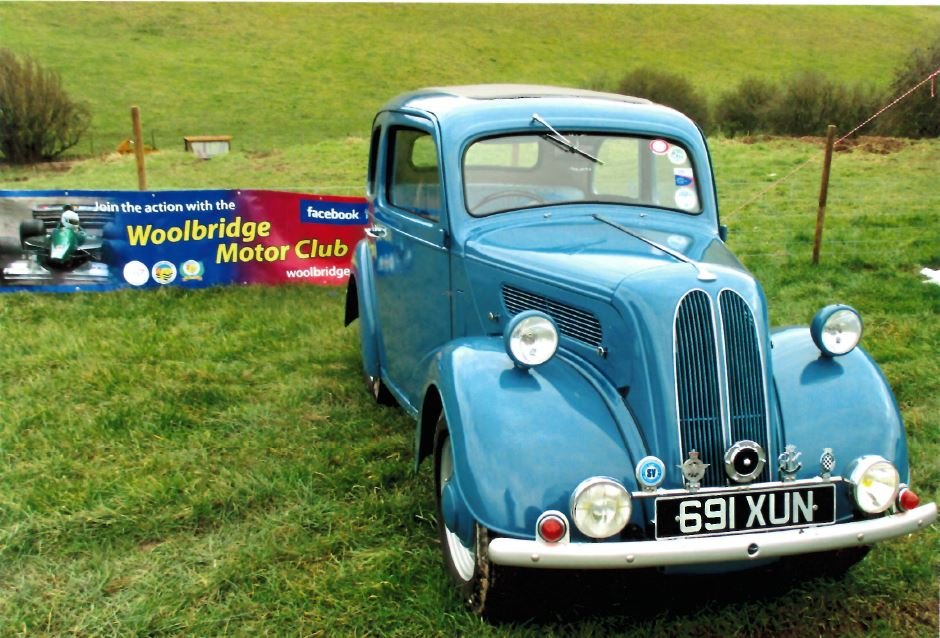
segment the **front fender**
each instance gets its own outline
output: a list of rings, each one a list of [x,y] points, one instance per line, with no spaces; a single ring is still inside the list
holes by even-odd
[[[777,400],[785,434],[785,443],[795,445],[802,453],[803,470],[799,477],[818,475],[820,469],[816,461],[827,447],[833,449],[837,464],[832,474],[844,474],[853,460],[864,455],[880,455],[895,464],[903,481],[909,481],[909,470],[905,431],[895,398],[879,368],[859,346],[844,356],[831,358],[823,357],[814,343],[807,328],[789,328],[773,333],[773,363]]]
[[[461,505],[473,519],[501,535],[532,538],[537,517],[548,508],[568,512],[571,493],[585,478],[602,475],[616,478],[630,490],[636,489],[634,474],[635,461],[645,455],[645,446],[636,425],[616,391],[592,369],[571,356],[560,353],[546,364],[526,371],[515,367],[505,352],[501,337],[480,337],[453,342],[439,354],[435,381],[439,391],[453,446],[456,480]]]

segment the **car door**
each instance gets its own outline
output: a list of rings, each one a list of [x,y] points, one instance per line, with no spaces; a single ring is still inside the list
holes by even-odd
[[[375,244],[376,300],[380,327],[379,346],[384,380],[398,398],[415,407],[419,401],[428,360],[436,349],[451,338],[450,268],[448,254],[447,219],[442,188],[442,176],[433,121],[424,118],[390,112],[381,121],[384,143],[379,151],[385,154],[380,165],[384,172],[377,180],[372,225],[368,232]]]

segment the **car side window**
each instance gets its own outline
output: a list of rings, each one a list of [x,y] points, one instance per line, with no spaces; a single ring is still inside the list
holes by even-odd
[[[389,135],[388,179],[387,186],[388,200],[393,206],[431,221],[439,221],[441,211],[441,188],[437,149],[433,137],[426,132],[408,127],[395,127],[390,130]]]
[[[377,126],[373,131],[370,146],[367,183],[367,189],[370,196],[375,194],[376,190],[377,162],[382,128]]]

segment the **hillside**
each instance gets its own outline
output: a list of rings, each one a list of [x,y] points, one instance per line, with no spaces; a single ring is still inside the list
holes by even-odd
[[[748,74],[777,79],[813,67],[847,82],[865,81],[885,86],[894,69],[915,46],[927,44],[940,29],[940,7],[860,7],[575,5],[486,5],[242,3],[54,3],[1,2],[0,7],[0,44],[60,71],[72,96],[89,102],[95,116],[91,132],[74,152],[79,155],[101,155],[129,136],[129,105],[141,105],[146,139],[163,149],[180,147],[185,134],[232,134],[237,150],[265,151],[366,134],[375,108],[395,93],[425,85],[488,82],[521,82],[588,85],[645,64],[687,74],[707,96],[714,97]]]

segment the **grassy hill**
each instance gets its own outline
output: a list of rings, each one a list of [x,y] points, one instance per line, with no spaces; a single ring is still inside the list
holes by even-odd
[[[402,411],[374,406],[361,384],[356,328],[342,328],[342,290],[303,286],[233,287],[197,291],[174,289],[72,295],[0,294],[0,604],[0,635],[363,636],[937,636],[938,527],[879,546],[843,580],[709,577],[671,581],[666,590],[652,590],[643,578],[623,587],[562,576],[565,594],[542,620],[488,627],[462,610],[441,565],[429,467],[413,474],[413,423]],[[645,63],[688,72],[711,97],[750,73],[775,77],[813,66],[844,80],[884,83],[910,49],[936,36],[940,9],[932,7],[663,6],[71,3],[0,2],[0,43],[60,71],[75,96],[89,101],[96,116],[91,136],[76,152],[93,157],[28,168],[0,167],[0,189],[132,189],[137,185],[133,159],[108,154],[130,131],[129,105],[142,106],[145,132],[162,150],[147,159],[151,188],[291,188],[330,194],[362,194],[371,113],[389,96],[420,85],[507,81],[586,84]],[[809,266],[819,182],[818,160],[757,200],[752,197],[822,152],[807,140],[716,140],[711,142],[724,221],[731,226],[730,245],[764,285],[774,325],[805,323],[821,305],[839,300],[859,308],[866,322],[865,344],[894,389],[907,425],[914,485],[924,501],[940,499],[940,288],[920,284],[920,267],[940,268],[936,183],[940,141],[866,141],[835,156],[822,265]],[[181,152],[183,134],[232,133],[235,151],[207,162]]]
[[[180,148],[185,134],[232,134],[238,150],[266,151],[367,133],[375,109],[391,96],[418,86],[478,82],[526,82],[584,86],[605,78],[617,78],[635,66],[648,65],[686,74],[708,96],[714,97],[748,74],[777,79],[799,70],[817,68],[847,82],[866,81],[884,85],[913,47],[928,43],[940,29],[940,9],[932,7],[656,6],[606,5],[487,5],[243,3],[60,3],[0,2],[0,44],[60,71],[72,96],[90,102],[94,115],[93,130],[76,152],[87,155],[109,151],[130,134],[129,106],[136,104],[142,108],[145,136],[162,148]]]

